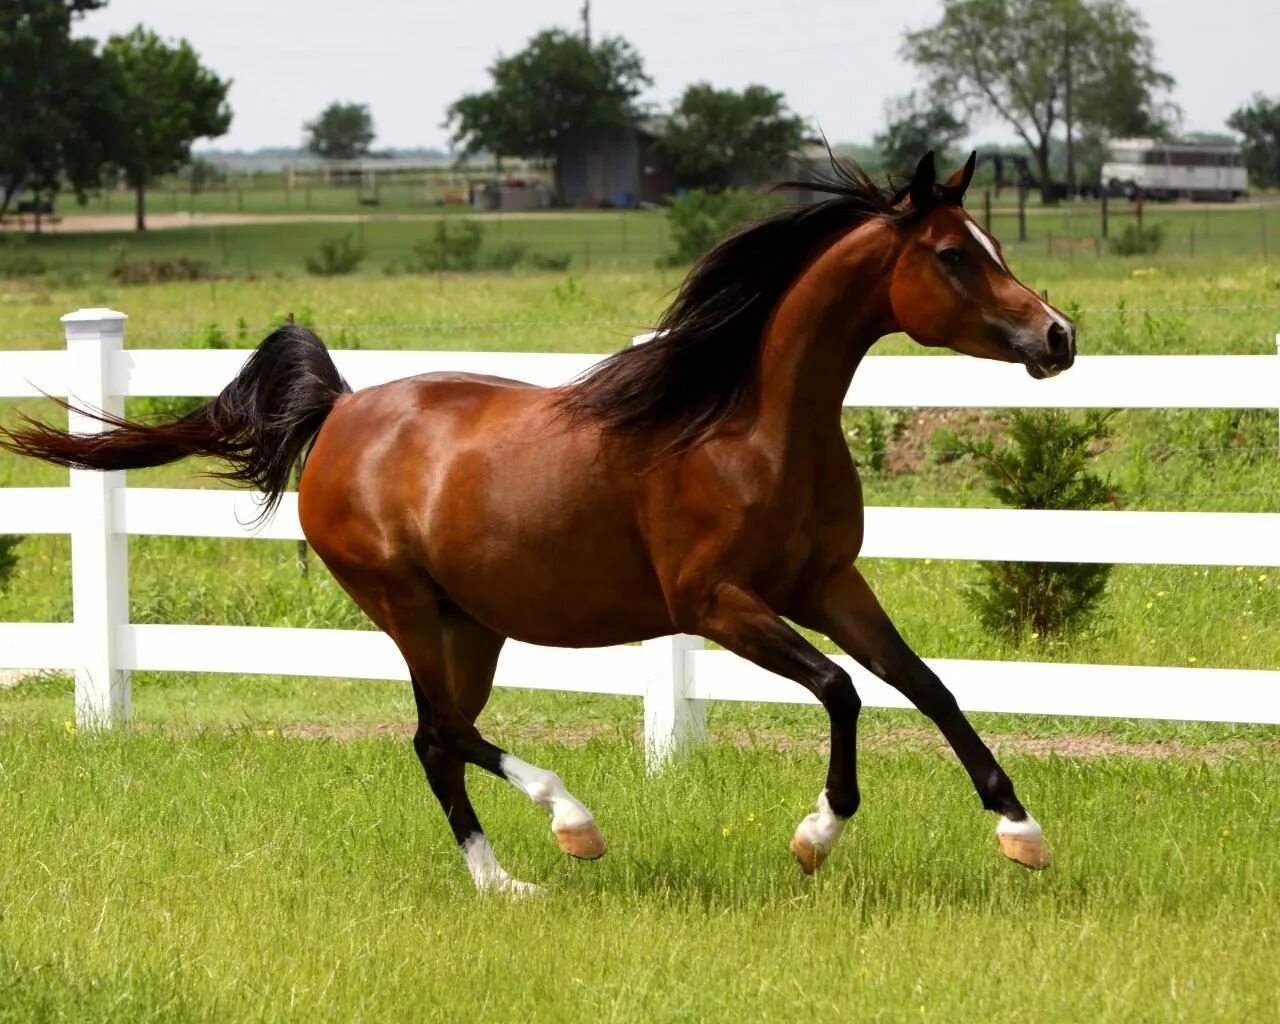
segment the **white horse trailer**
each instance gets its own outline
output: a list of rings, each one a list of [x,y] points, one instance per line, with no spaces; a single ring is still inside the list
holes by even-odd
[[[1146,198],[1170,200],[1181,198],[1228,201],[1247,197],[1247,176],[1242,147],[1228,143],[1206,144],[1145,139],[1119,139],[1110,143],[1107,161],[1101,167],[1101,185],[1113,196],[1134,197],[1140,189]]]

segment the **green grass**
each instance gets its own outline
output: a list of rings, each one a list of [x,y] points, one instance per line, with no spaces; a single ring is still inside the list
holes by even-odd
[[[1057,863],[1037,876],[1002,861],[963,773],[912,712],[864,713],[863,810],[821,875],[804,880],[785,846],[822,782],[826,725],[820,708],[718,703],[709,708],[714,744],[655,780],[643,776],[638,700],[499,690],[480,724],[494,740],[559,773],[598,816],[612,849],[599,864],[576,864],[558,854],[541,814],[512,789],[476,772],[472,790],[503,863],[520,877],[548,885],[551,898],[518,904],[478,900],[403,735],[414,712],[405,684],[144,672],[135,676],[136,728],[107,737],[72,733],[70,680],[53,674],[0,693],[0,1021],[490,1019],[532,1021],[768,1020],[817,1017],[895,1021],[1264,1020],[1274,997],[1280,875],[1280,761],[1276,727],[973,715],[982,734],[1074,735],[1179,749],[1172,759],[1001,756],[1029,807],[1045,823]],[[70,287],[53,278],[0,285],[0,348],[60,348],[59,314],[86,304],[125,309],[130,346],[201,347],[214,327],[227,344],[249,347],[290,310],[338,347],[609,351],[654,320],[678,276],[652,271],[315,280],[299,276],[125,288],[94,278]],[[925,655],[1280,669],[1280,573],[1247,568],[1119,567],[1097,617],[1064,639],[1004,642],[981,636],[962,598],[970,566],[922,561],[869,561],[863,568],[911,643]],[[1065,261],[1011,256],[1024,279],[1079,315],[1082,352],[1273,352],[1280,296],[1277,268],[1240,260]],[[368,628],[318,563],[302,577],[293,543],[136,537],[130,544],[132,620]],[[1123,412],[1102,461],[1125,508],[1274,510],[1280,477],[1274,413]],[[869,502],[885,504],[989,504],[970,466],[932,460],[928,422],[907,411],[884,416],[897,468],[863,474]],[[27,537],[0,603],[0,620],[66,620],[71,616],[67,538]],[[0,486],[60,484],[62,470],[0,458]],[[131,475],[131,485],[192,485],[200,467],[186,464]],[[865,458],[865,413],[847,416],[854,451]],[[292,244],[266,238],[285,261]],[[913,351],[896,337],[882,351]]]
[[[437,219],[466,216],[483,225],[485,251],[521,244],[531,253],[568,258],[574,273],[650,269],[670,250],[665,215],[659,211],[550,211],[514,217],[455,208],[392,205],[377,212],[339,201],[312,209],[311,217],[335,214],[360,218],[353,223],[316,222],[297,206],[287,207],[247,191],[253,198],[241,211],[216,205],[221,197],[216,194],[196,205],[204,212],[294,214],[284,223],[190,227],[148,231],[76,232],[74,216],[58,232],[26,236],[26,251],[40,256],[53,276],[74,282],[102,280],[121,255],[130,261],[187,258],[206,263],[215,275],[239,277],[297,273],[324,241],[349,235],[366,253],[363,271],[376,273],[408,257],[414,244],[433,238]],[[1204,260],[1249,259],[1264,263],[1280,254],[1280,204],[1229,209],[1147,204],[1144,224],[1162,228],[1165,240],[1158,256],[1114,257],[1102,235],[1097,204],[1066,204],[1056,209],[1035,209],[1027,219],[1027,241],[1018,241],[1017,217],[998,204],[990,225],[1015,265],[1038,259],[1058,268],[1058,275],[1123,274],[1157,265],[1184,266],[1193,274],[1202,274]],[[1118,236],[1135,217],[1129,204],[1113,204],[1111,235]],[[152,212],[169,212],[172,203],[161,202]],[[982,217],[980,205],[973,206],[974,216]],[[0,268],[6,263],[0,247]]]
[[[456,219],[460,214],[432,214],[401,219],[370,216],[354,222],[319,222],[301,218],[283,223],[181,228],[149,231],[61,232],[28,236],[22,244],[26,253],[38,255],[52,271],[69,279],[102,279],[121,257],[129,261],[172,259],[182,256],[206,263],[214,275],[239,277],[303,272],[305,261],[326,240],[348,236],[366,253],[362,271],[380,274],[389,263],[406,261],[416,243],[433,241],[440,216]],[[514,219],[493,213],[471,218],[485,227],[482,252],[516,244],[548,256],[568,256],[573,272],[651,268],[666,249],[666,221],[660,213],[631,211],[561,214],[553,212]]]
[[[8,348],[57,348],[62,344],[57,315],[79,305],[111,305],[130,313],[127,342],[134,347],[200,347],[213,325],[227,344],[250,347],[289,310],[317,327],[333,347],[608,352],[653,322],[679,278],[652,271],[584,276],[556,274],[446,276],[437,280],[373,275],[325,281],[296,276],[262,280],[137,287],[18,285],[0,291],[0,344]],[[1098,616],[1077,633],[1052,640],[999,641],[981,636],[962,597],[973,567],[955,562],[879,561],[863,566],[908,639],[926,656],[1280,669],[1280,573],[1254,568],[1119,567]],[[1280,270],[1243,261],[1161,262],[1142,275],[1119,261],[1074,269],[1042,259],[1014,263],[1025,279],[1079,314],[1082,351],[1272,353],[1280,311]],[[1122,508],[1280,512],[1280,462],[1274,412],[1126,411],[1114,420],[1115,435],[1101,459]],[[305,582],[298,574],[293,544],[149,538],[132,542],[132,615],[135,620],[355,627],[365,622],[319,566]],[[933,420],[909,410],[882,413],[891,454],[916,452],[899,467],[876,472],[867,467],[866,412],[849,412],[846,418],[869,504],[982,506],[992,501],[971,465],[935,462],[929,443]],[[12,621],[66,620],[71,612],[66,538],[29,537],[19,546],[19,573],[0,597],[0,617]],[[66,475],[55,467],[0,457],[0,486],[58,485]],[[131,485],[210,485],[193,462],[130,475]],[[42,401],[5,403],[0,415],[6,422],[17,408],[43,412]],[[921,351],[905,338],[889,338],[878,349],[887,352]]]
[[[558,771],[599,817],[612,848],[600,863],[573,863],[555,850],[542,815],[512,788],[477,773],[471,788],[500,856],[513,874],[548,885],[549,898],[518,903],[477,899],[406,742],[287,740],[263,733],[87,736],[37,724],[0,731],[0,1021],[489,1019],[532,1021],[774,1020],[834,1016],[853,1020],[1228,1021],[1265,1018],[1272,1003],[1280,918],[1276,903],[1280,760],[1260,753],[1215,761],[1006,757],[1022,794],[1047,827],[1057,861],[1037,876],[1004,862],[957,764],[935,753],[917,751],[864,757],[864,806],[840,848],[816,878],[804,879],[785,850],[789,834],[812,800],[823,769],[816,752],[716,747],[656,778],[646,778],[638,746],[606,737],[575,748],[525,741],[520,753]]]

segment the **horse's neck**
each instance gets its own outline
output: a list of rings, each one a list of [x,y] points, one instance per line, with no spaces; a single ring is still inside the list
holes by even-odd
[[[873,342],[893,328],[888,277],[894,262],[892,229],[882,224],[869,224],[850,232],[815,260],[781,299],[766,330],[757,383],[757,432],[776,438],[783,446],[808,445],[815,431],[838,427],[844,399],[857,366]]]

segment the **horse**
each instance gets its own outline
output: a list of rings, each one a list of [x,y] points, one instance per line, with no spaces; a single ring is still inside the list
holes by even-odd
[[[957,755],[985,809],[998,813],[997,844],[1006,858],[1035,870],[1050,863],[1042,829],[946,687],[903,640],[855,565],[863,535],[862,487],[841,428],[842,401],[860,362],[877,339],[900,330],[923,346],[1021,364],[1038,380],[1068,369],[1076,356],[1072,321],[1013,277],[998,243],[962,209],[976,157],[941,182],[929,152],[904,187],[880,186],[857,166],[834,161],[829,177],[790,186],[823,193],[819,202],[785,209],[738,231],[696,262],[647,343],[616,352],[565,386],[550,388],[469,373],[430,373],[351,392],[319,338],[300,326],[283,326],[267,337],[216,399],[181,418],[144,423],[99,413],[104,432],[74,436],[29,418],[0,434],[3,448],[60,465],[101,470],[139,469],[197,455],[224,460],[223,477],[260,489],[269,515],[302,460],[297,509],[307,541],[353,600],[394,641],[408,665],[418,717],[413,747],[479,891],[519,894],[541,891],[504,871],[468,798],[463,769],[471,763],[511,783],[549,813],[552,833],[564,853],[589,860],[606,852],[595,818],[556,775],[488,742],[476,728],[505,638],[567,648],[623,644],[678,632],[701,635],[814,694],[830,718],[830,753],[824,788],[789,845],[807,875],[821,867],[859,806],[855,739],[861,703],[850,676],[787,622],[823,633],[866,669],[900,691],[935,724]]]

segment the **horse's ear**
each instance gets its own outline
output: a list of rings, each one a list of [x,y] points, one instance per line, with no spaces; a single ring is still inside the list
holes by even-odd
[[[926,210],[934,204],[935,200],[934,187],[936,183],[936,171],[934,157],[934,153],[931,149],[920,160],[915,171],[908,190],[912,205],[917,210]]]
[[[977,154],[974,150],[963,167],[957,170],[948,178],[943,187],[946,192],[958,202],[962,200],[973,175],[976,166]]]

